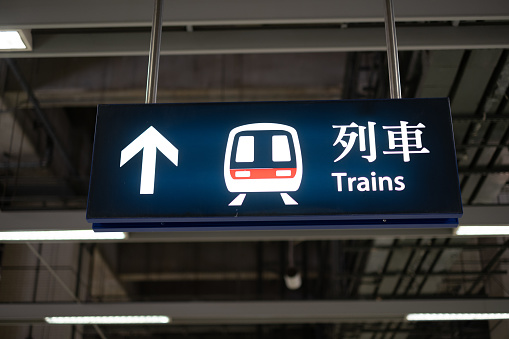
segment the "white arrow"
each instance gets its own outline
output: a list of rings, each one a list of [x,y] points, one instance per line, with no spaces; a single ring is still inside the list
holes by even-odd
[[[142,167],[141,171],[140,194],[153,194],[154,190],[156,159],[157,148],[171,161],[178,167],[178,149],[175,147],[162,135],[152,126],[151,126],[121,151],[120,168],[139,152],[143,149]]]

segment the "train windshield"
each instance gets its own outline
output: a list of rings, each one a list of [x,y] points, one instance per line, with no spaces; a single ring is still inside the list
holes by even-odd
[[[237,134],[233,143],[232,152],[233,152],[230,163],[230,169],[251,168],[296,168],[295,151],[293,141],[291,134],[285,131],[246,131]]]

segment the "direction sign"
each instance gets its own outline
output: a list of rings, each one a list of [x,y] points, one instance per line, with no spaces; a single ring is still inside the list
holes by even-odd
[[[141,169],[140,190],[140,194],[153,194],[154,190],[156,159],[156,154],[158,149],[170,160],[178,167],[178,150],[152,126],[151,126],[121,151],[120,162],[120,168],[139,152],[143,149],[143,155]]]
[[[98,110],[87,214],[87,219],[98,229],[115,229],[202,228],[293,228],[381,227],[454,226],[462,212],[450,111],[448,99],[399,99],[395,100],[181,104],[99,105]]]

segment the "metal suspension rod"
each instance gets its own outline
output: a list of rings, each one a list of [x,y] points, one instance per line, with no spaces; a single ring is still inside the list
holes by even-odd
[[[391,99],[401,99],[401,87],[397,43],[396,31],[395,24],[393,7],[392,0],[384,0],[385,8],[385,26],[386,40],[388,61],[388,65]]]
[[[160,50],[162,30],[162,14],[163,0],[155,0],[154,13],[151,34],[148,69],[146,93],[145,103],[156,103],[157,91],[159,64]]]

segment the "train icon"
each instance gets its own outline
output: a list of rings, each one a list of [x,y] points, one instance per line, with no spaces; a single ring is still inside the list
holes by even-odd
[[[298,190],[301,183],[303,170],[301,150],[297,133],[294,128],[286,125],[274,123],[254,123],[236,127],[230,131],[227,143],[224,166],[224,176],[227,189],[233,193],[240,193],[228,206],[241,206],[247,193],[258,192],[279,192],[285,205],[295,205],[299,204],[286,192],[293,192]]]

